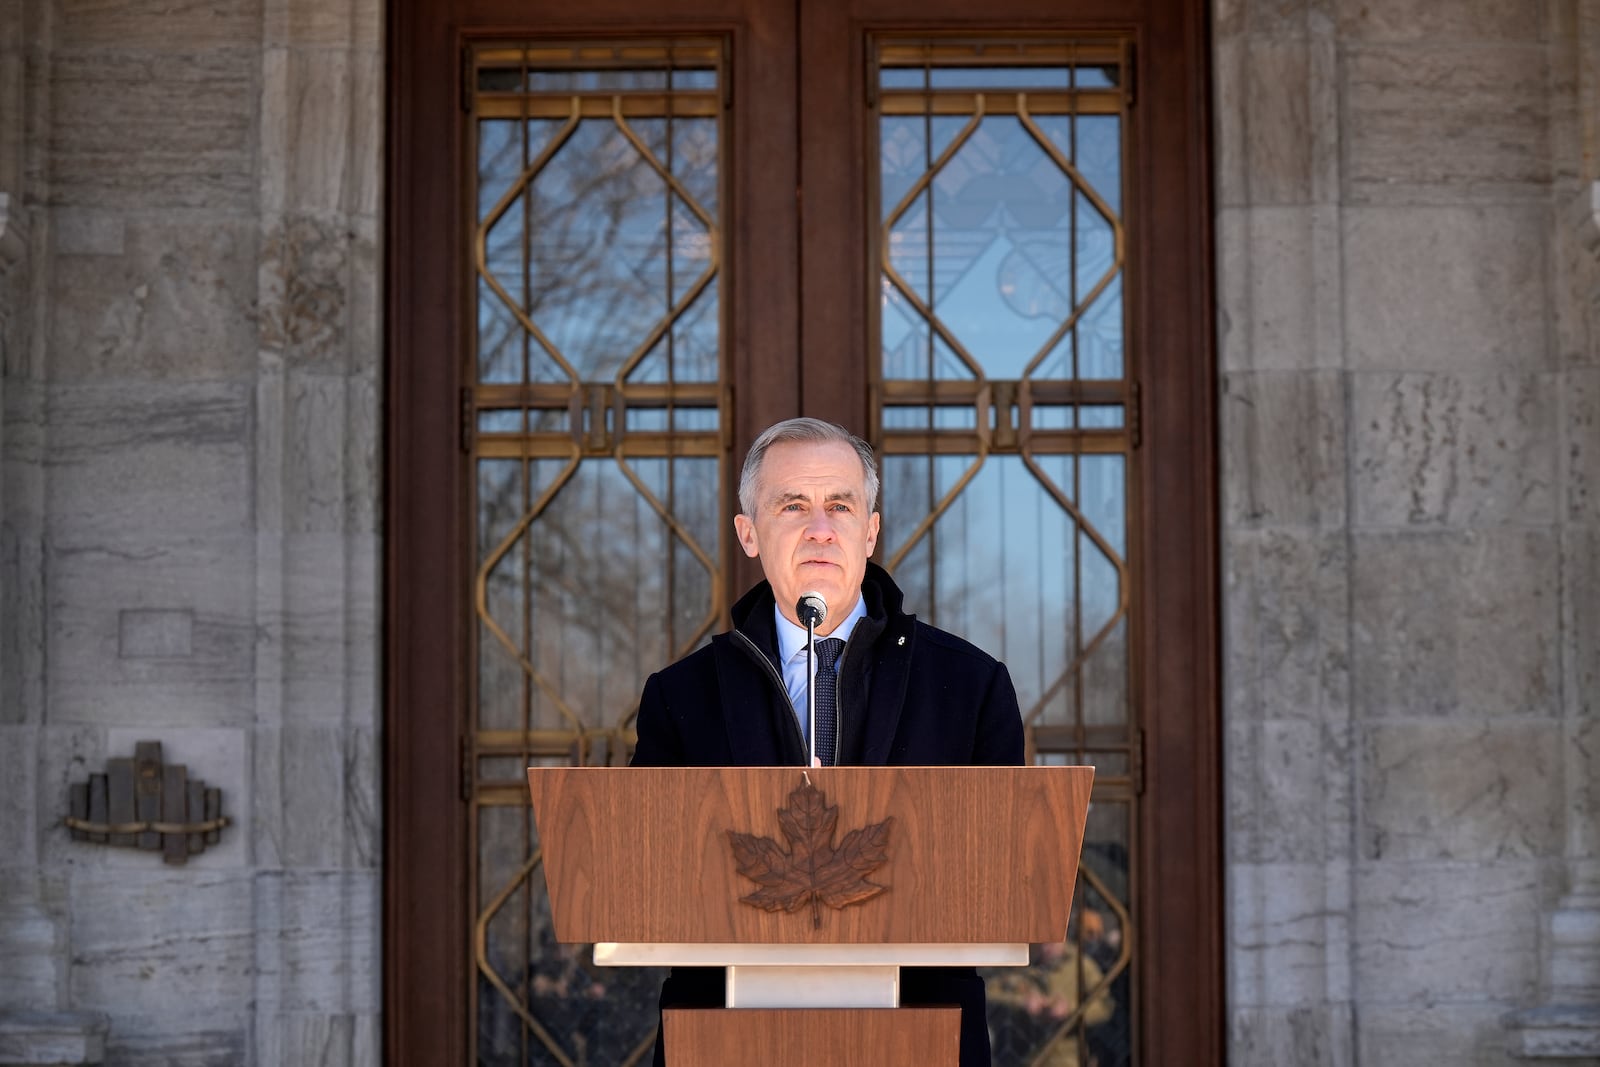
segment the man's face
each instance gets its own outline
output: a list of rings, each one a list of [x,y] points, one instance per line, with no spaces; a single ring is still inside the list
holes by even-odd
[[[755,514],[735,516],[736,535],[748,557],[758,557],[783,615],[798,624],[794,608],[801,593],[819,591],[829,607],[818,634],[831,633],[853,608],[879,529],[879,514],[867,511],[863,465],[853,448],[841,441],[781,443],[768,449],[759,470]]]

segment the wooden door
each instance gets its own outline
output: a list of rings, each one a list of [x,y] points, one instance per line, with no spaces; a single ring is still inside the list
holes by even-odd
[[[654,976],[595,971],[581,950],[550,944],[535,839],[517,777],[526,763],[624,761],[641,678],[726,625],[725,608],[759,573],[730,547],[735,464],[760,428],[795,413],[833,418],[871,439],[883,458],[885,533],[880,550],[922,615],[1003,655],[1017,676],[1036,760],[1095,763],[1101,771],[1070,950],[1046,949],[1027,975],[991,975],[996,1063],[1047,1062],[1071,1050],[1102,1063],[1217,1063],[1222,1039],[1211,372],[1201,4],[1153,0],[1143,7],[995,0],[981,14],[946,0],[773,4],[755,0],[526,6],[488,0],[439,0],[394,11],[391,29],[388,664],[385,1046],[392,1063],[635,1063],[649,1046]]]

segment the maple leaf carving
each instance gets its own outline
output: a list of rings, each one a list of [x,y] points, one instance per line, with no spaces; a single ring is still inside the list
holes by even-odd
[[[740,900],[768,911],[794,911],[810,903],[814,927],[821,926],[820,907],[824,905],[837,909],[867,900],[884,892],[887,887],[868,881],[865,876],[885,862],[888,837],[893,818],[849,832],[835,848],[833,841],[838,819],[838,807],[826,805],[825,795],[807,781],[788,795],[788,805],[778,810],[780,828],[790,847],[785,851],[771,838],[727,830],[738,872],[761,887]]]

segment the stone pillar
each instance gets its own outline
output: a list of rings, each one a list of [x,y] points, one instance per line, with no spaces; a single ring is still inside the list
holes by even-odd
[[[1510,1048],[1517,1057],[1600,1064],[1600,154],[1600,10],[1593,3],[1569,2],[1552,5],[1552,153],[1556,169],[1553,194],[1555,231],[1551,264],[1557,344],[1564,383],[1559,430],[1562,438],[1560,479],[1563,577],[1562,608],[1563,625],[1562,662],[1565,803],[1564,895],[1545,917],[1539,998],[1535,1006],[1507,1017]]]
[[[258,319],[253,354],[257,628],[254,715],[256,897],[254,1062],[360,1067],[379,1063],[381,994],[378,644],[379,542],[380,205],[383,111],[382,9],[378,0],[264,0],[260,107]]]
[[[1348,483],[1340,246],[1338,68],[1336,26],[1319,3],[1219,0],[1214,4],[1218,278],[1223,464],[1225,678],[1230,1062],[1241,1067],[1344,1067],[1352,1062],[1351,918],[1353,741],[1350,700]]]

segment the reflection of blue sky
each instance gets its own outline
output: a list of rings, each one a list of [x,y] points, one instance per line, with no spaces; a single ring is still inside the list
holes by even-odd
[[[889,262],[992,377],[1017,378],[1073,310],[1114,267],[1115,241],[1112,225],[1038,144],[1016,118],[987,118],[935,177],[928,191],[901,216],[887,238]],[[884,202],[904,193],[931,158],[920,120],[884,120]],[[1098,304],[1121,297],[1108,290],[1087,310],[1089,337],[1080,337],[1079,345],[1092,346],[1093,377],[1120,377],[1120,305],[1111,316]],[[911,364],[905,352],[909,341],[927,336],[917,311],[887,289],[882,318],[886,375]],[[1093,125],[1097,173],[1114,180],[1118,158],[1116,119],[1111,126]],[[1046,123],[1047,133],[1071,141],[1071,125],[1064,119]],[[1054,375],[1075,376],[1055,353],[1048,362]],[[930,264],[927,203],[934,204],[933,256]],[[1111,172],[1107,173],[1104,145],[1109,136]],[[1114,326],[1116,343],[1103,335]]]
[[[1109,72],[1115,68],[1083,65],[1056,65],[1052,66],[978,67],[885,67],[880,70],[880,84],[887,89],[969,89],[1000,88],[1036,91],[1059,91],[1071,88],[1109,88],[1115,86]]]
[[[929,534],[909,553],[896,574],[908,594],[908,608],[972,640],[1008,662],[1025,706],[1038,698],[1089,641],[1116,616],[1120,590],[1115,564],[1016,456],[990,456]],[[1076,504],[1083,518],[1118,555],[1126,554],[1126,465],[1124,456],[1037,456],[1036,461],[1046,477]],[[971,456],[885,458],[884,544],[890,552],[897,550],[932,506],[970,468]],[[1114,645],[1098,655],[1121,656],[1122,648]]]

